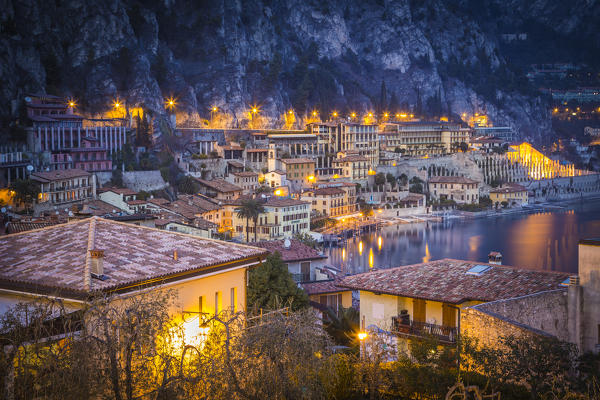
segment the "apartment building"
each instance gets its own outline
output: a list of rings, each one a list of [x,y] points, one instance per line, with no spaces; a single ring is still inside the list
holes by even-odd
[[[490,199],[494,205],[498,206],[505,202],[510,206],[517,205],[521,206],[528,204],[528,189],[521,185],[512,183],[514,184],[506,184],[499,187],[491,190],[489,195]]]
[[[37,201],[38,205],[45,209],[57,205],[77,202],[96,197],[96,185],[95,176],[86,171],[78,169],[68,169],[43,172],[34,172],[29,177],[40,184],[40,191]]]
[[[316,180],[315,175],[315,167],[316,163],[314,159],[304,158],[289,158],[287,159],[281,159],[282,170],[286,173],[286,179],[293,183],[304,185],[308,185],[312,183]]]
[[[429,178],[428,183],[430,197],[434,200],[454,200],[457,204],[479,203],[479,182],[462,176],[435,176]]]
[[[298,233],[307,233],[310,228],[310,216],[311,208],[310,203],[304,201],[286,198],[271,196],[266,199],[262,204],[265,211],[259,217],[257,221],[256,233],[256,241],[272,240],[277,239],[288,238]],[[242,238],[246,241],[254,241],[254,226],[253,221],[250,221],[249,228],[249,238],[246,238],[246,219],[238,217],[236,209],[241,205],[241,202],[236,202],[226,207],[231,215],[231,226],[233,231],[233,235]]]
[[[366,182],[371,166],[369,159],[365,156],[350,152],[339,152],[334,160],[333,158],[332,165],[335,170],[340,171],[332,178],[339,178],[362,184]]]

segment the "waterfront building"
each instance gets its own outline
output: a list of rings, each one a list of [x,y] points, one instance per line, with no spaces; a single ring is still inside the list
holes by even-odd
[[[490,190],[489,197],[492,202],[496,207],[500,205],[505,202],[510,206],[516,205],[520,206],[528,204],[528,189],[521,185],[512,183],[514,184],[508,184],[502,185],[497,188]]]
[[[345,191],[338,187],[324,187],[306,191],[301,194],[301,199],[304,201],[310,202],[312,206],[311,209],[316,216],[321,216],[336,217],[348,214],[350,210],[354,210],[354,204],[350,205],[346,191]]]
[[[181,321],[183,312],[196,312],[195,327],[197,333],[199,312],[213,314],[224,310],[237,311],[246,311],[247,270],[261,263],[268,253],[263,249],[184,234],[92,217],[73,222],[27,232],[0,237],[0,251],[3,255],[0,265],[0,313],[20,302],[26,302],[46,296],[52,296],[62,300],[67,310],[75,311],[85,306],[88,301],[98,295],[135,295],[153,288],[173,289],[178,292],[178,303],[170,312],[174,320]]]
[[[311,208],[310,203],[299,200],[274,196],[270,196],[265,199],[260,199],[264,208],[264,212],[258,217],[256,228],[257,232],[256,237],[256,241],[272,240],[277,239],[289,238],[298,233],[308,233],[310,226],[310,216]],[[254,225],[253,221],[249,221],[249,227],[248,238],[246,238],[246,231],[247,221],[236,214],[242,202],[238,200],[237,201],[229,203],[223,207],[227,209],[228,214],[231,218],[231,227],[235,236],[239,237],[245,241],[254,240]],[[227,230],[228,226],[221,226]]]
[[[437,155],[452,153],[458,151],[462,143],[469,144],[470,140],[470,129],[462,126],[456,123],[429,121],[420,121],[416,122],[401,122],[384,124],[380,137],[382,150],[393,151],[397,148],[406,155],[414,156]]]
[[[433,176],[428,179],[428,188],[431,199],[436,200],[453,200],[459,204],[479,203],[479,182],[462,176]]]
[[[49,210],[52,206],[64,205],[70,203],[80,202],[86,199],[91,199],[96,197],[96,183],[95,176],[86,171],[78,169],[68,169],[43,172],[33,172],[29,177],[40,184],[40,192],[37,200],[36,209],[36,213],[43,210]]]
[[[407,349],[408,340],[430,337],[432,335],[442,343],[449,344],[456,343],[459,332],[473,334],[475,329],[486,329],[485,325],[477,325],[476,320],[465,321],[466,309],[485,303],[490,304],[509,299],[517,299],[558,290],[565,290],[563,283],[570,276],[565,273],[538,271],[460,260],[444,259],[436,261],[368,272],[342,278],[337,286],[342,289],[359,291],[360,301],[360,324],[362,330],[379,329],[393,337],[401,348]],[[534,310],[523,310],[524,318],[534,318]],[[554,318],[551,314],[546,316],[549,324],[555,319],[559,321],[560,317]]]

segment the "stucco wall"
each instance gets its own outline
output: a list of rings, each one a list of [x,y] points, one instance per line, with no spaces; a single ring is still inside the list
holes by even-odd
[[[500,337],[511,335],[519,337],[525,335],[550,335],[566,341],[568,340],[568,333],[567,292],[565,288],[521,297],[486,303],[466,308],[461,311],[461,332],[473,337],[477,337],[483,345],[494,345]]]
[[[600,246],[596,245],[588,245],[580,244],[578,248],[579,252],[579,271],[580,283],[583,298],[580,317],[582,346],[584,351],[600,351],[597,346],[600,342]]]

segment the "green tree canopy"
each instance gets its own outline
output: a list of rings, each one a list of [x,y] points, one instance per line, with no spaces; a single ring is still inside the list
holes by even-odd
[[[308,306],[308,298],[305,292],[299,288],[289,272],[286,265],[282,260],[280,252],[275,252],[274,254],[270,254],[261,265],[251,270],[249,274],[249,281],[247,298],[248,300],[248,309],[265,309],[270,310],[279,308],[283,305],[289,303],[293,310],[297,310]]]
[[[12,182],[10,186],[10,190],[15,192],[14,197],[15,202],[19,203],[30,204],[35,200],[40,192],[39,184],[34,181],[30,179],[19,179]]]

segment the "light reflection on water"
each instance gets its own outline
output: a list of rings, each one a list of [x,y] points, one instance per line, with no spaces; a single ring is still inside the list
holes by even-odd
[[[326,252],[330,257],[330,263],[343,268],[345,272],[354,273],[366,271],[372,266],[380,268],[411,264],[444,258],[452,258],[486,262],[490,251],[502,252],[504,264],[527,268],[571,272],[577,272],[577,243],[581,238],[600,237],[600,200],[568,206],[563,210],[468,220],[452,220],[439,223],[425,223],[394,225],[383,228],[381,232],[368,234],[356,239],[349,239],[345,248],[327,248]]]

